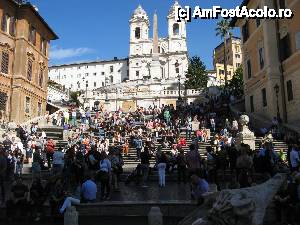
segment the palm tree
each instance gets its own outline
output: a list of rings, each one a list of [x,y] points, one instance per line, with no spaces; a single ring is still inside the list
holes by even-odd
[[[226,87],[228,82],[227,77],[227,63],[226,50],[227,44],[226,42],[228,35],[231,39],[232,34],[231,32],[232,28],[230,26],[230,22],[224,18],[217,23],[216,32],[216,36],[220,36],[223,39],[224,43],[224,54],[223,58],[224,64],[225,82],[225,87]]]

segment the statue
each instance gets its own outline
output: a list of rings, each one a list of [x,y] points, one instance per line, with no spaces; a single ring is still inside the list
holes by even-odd
[[[191,223],[188,217],[178,224],[181,225],[262,225],[264,218],[266,209],[281,186],[286,179],[286,174],[278,174],[263,184],[247,188],[238,189],[226,190],[221,191],[211,209],[201,218],[196,219]]]
[[[241,144],[247,144],[249,145],[251,150],[255,150],[255,138],[254,134],[248,127],[249,121],[249,117],[246,115],[242,115],[239,120],[239,122],[241,126],[241,131],[239,132],[238,133],[236,138],[237,148],[240,149]]]

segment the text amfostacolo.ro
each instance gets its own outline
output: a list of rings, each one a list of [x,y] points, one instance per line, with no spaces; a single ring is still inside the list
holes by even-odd
[[[193,19],[218,19],[220,16],[226,19],[231,18],[264,18],[268,19],[277,18],[281,19],[282,18],[293,18],[293,13],[291,9],[280,9],[276,10],[265,6],[260,9],[250,9],[245,6],[242,7],[238,6],[233,9],[225,9],[219,6],[214,6],[211,8],[201,8],[198,6],[192,9],[189,5],[184,7],[176,7],[175,14],[177,22],[180,22],[181,20],[185,20],[189,22]]]

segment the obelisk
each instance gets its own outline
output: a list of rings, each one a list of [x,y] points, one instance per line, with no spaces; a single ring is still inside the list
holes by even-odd
[[[153,49],[152,54],[151,71],[151,79],[156,78],[160,79],[162,75],[161,74],[161,66],[159,60],[158,43],[158,19],[156,11],[155,12],[153,18]]]
[[[158,54],[158,20],[156,10],[153,17],[153,55]]]

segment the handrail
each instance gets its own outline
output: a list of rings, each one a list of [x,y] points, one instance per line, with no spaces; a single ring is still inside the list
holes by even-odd
[[[22,127],[26,127],[31,124],[34,123],[38,123],[42,120],[45,119],[45,120],[47,119],[45,115],[37,117],[36,117],[32,119],[21,124]],[[52,114],[48,115],[48,117],[53,118],[54,114],[58,113],[59,112],[64,110],[64,108],[60,108]],[[58,107],[52,104],[50,104],[56,107]],[[49,104],[48,102],[47,104]]]

